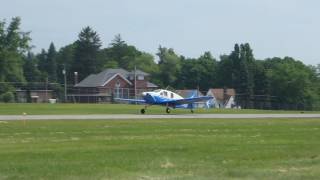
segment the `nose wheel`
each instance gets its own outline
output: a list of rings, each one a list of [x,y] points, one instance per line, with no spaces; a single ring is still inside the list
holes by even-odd
[[[145,114],[145,109],[141,109],[140,112],[141,114]]]
[[[167,107],[166,109],[166,113],[168,113],[169,115],[170,111],[170,108]]]

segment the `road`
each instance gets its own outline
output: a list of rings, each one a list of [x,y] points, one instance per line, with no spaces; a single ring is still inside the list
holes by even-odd
[[[78,119],[76,120],[105,119],[161,119],[206,119],[227,118],[227,119],[234,118],[243,118],[247,119],[258,118],[319,118],[320,121],[320,114],[183,114],[175,115],[171,114],[167,115],[168,114],[158,115],[144,115],[124,114],[112,114],[107,115],[24,115],[26,116],[20,115],[0,115],[0,121],[7,120],[5,121],[12,120],[73,120]]]

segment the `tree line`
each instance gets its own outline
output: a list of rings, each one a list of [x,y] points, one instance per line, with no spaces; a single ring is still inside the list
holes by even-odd
[[[320,109],[320,66],[308,66],[293,58],[289,57],[280,58],[276,57],[260,60],[255,58],[252,49],[248,43],[236,44],[230,54],[221,55],[218,60],[212,56],[210,52],[205,52],[198,58],[189,58],[178,54],[171,48],[160,46],[156,55],[157,61],[152,54],[138,50],[135,46],[128,44],[117,34],[108,47],[104,48],[98,33],[88,26],[81,30],[76,41],[57,50],[53,41],[47,49],[42,49],[40,53],[32,53],[30,33],[22,31],[20,27],[21,19],[15,16],[7,26],[6,21],[0,21],[0,101],[14,101],[14,94],[16,87],[15,82],[34,85],[38,82],[46,82],[50,84],[51,88],[60,91],[65,79],[62,72],[66,68],[67,77],[74,77],[74,72],[78,73],[79,81],[93,73],[97,73],[107,68],[121,68],[129,70],[133,70],[135,66],[151,75],[151,81],[163,88],[169,86],[176,89],[199,89],[204,92],[210,88],[234,88],[236,92],[236,103],[243,108],[274,109],[304,109],[309,110]],[[73,84],[74,78],[68,78],[68,83]]]

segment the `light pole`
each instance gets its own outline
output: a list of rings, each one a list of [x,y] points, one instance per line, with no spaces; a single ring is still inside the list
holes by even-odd
[[[64,68],[62,72],[64,76],[64,88],[65,102],[67,102],[67,89],[66,76],[66,70],[64,65]]]
[[[74,76],[75,80],[74,78],[74,84],[76,85],[78,82],[78,72],[74,72]]]

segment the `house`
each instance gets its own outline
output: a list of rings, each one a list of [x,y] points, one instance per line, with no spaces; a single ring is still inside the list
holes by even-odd
[[[149,74],[139,70],[129,72],[123,69],[107,69],[97,74],[92,74],[90,75],[74,86],[74,89],[72,93],[68,95],[68,100],[74,102],[109,102],[113,100],[113,98],[139,98],[142,92],[147,91],[151,91],[159,87],[149,81]]]
[[[213,104],[212,102],[212,107],[217,108],[234,108],[236,107],[235,98],[236,92],[235,94],[235,89],[231,89],[221,88],[219,89],[209,89],[207,93],[207,96],[210,96],[214,97]]]
[[[28,102],[37,103],[49,102],[49,100],[53,98],[53,91],[51,90],[25,90],[17,89],[15,93],[16,93],[16,96],[17,102],[24,103]]]
[[[184,98],[197,97],[203,96],[203,95],[199,90],[195,89],[189,89],[187,90],[176,90],[175,92]],[[194,107],[197,108],[205,108],[206,106],[206,102],[196,102],[195,104],[194,102]]]

